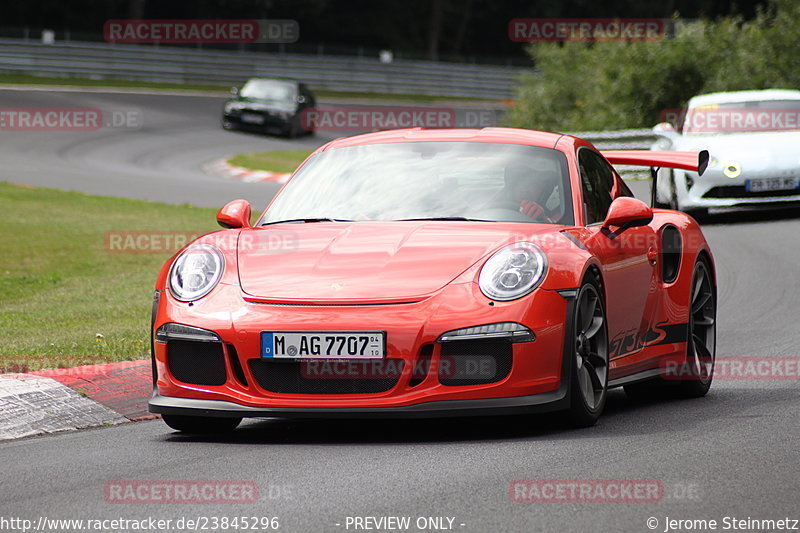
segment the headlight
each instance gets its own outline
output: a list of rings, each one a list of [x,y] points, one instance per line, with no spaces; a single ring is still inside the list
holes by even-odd
[[[491,299],[503,301],[517,299],[531,292],[543,279],[547,269],[547,263],[546,256],[539,247],[531,243],[521,242],[504,247],[489,258],[482,268],[479,278],[479,285],[483,293]]]
[[[176,259],[171,268],[168,283],[171,294],[180,301],[191,301],[196,300],[206,295],[214,288],[221,278],[224,268],[224,260],[220,251],[213,246],[204,244],[196,244],[189,247]]]
[[[224,107],[224,112],[228,114],[232,113],[233,112],[239,112],[241,108],[239,104],[233,103],[226,103]]]

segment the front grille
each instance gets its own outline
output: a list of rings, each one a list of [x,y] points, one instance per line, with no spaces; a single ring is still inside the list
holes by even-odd
[[[442,347],[438,373],[440,383],[449,386],[481,385],[498,382],[509,375],[512,364],[512,344],[506,340],[462,340],[442,343]]]
[[[732,186],[718,186],[711,189],[702,196],[705,198],[757,198],[796,196],[800,195],[800,189],[796,189],[752,192],[746,190],[745,186],[741,185]]]
[[[184,383],[202,385],[223,385],[226,381],[226,371],[222,344],[217,342],[203,342],[176,340],[172,340],[167,343],[167,356],[170,374],[176,379]]]
[[[365,394],[386,392],[396,385],[401,375],[404,364],[402,359],[391,359],[352,361],[309,360],[305,361],[269,361],[261,359],[250,359],[249,364],[250,370],[261,388],[270,392],[290,394]]]

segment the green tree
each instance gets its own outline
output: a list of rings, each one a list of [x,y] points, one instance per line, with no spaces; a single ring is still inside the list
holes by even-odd
[[[676,20],[677,30],[674,38],[654,42],[534,43],[526,49],[535,62],[538,72],[525,74],[520,81],[516,102],[507,119],[511,126],[560,131],[582,131],[644,127],[649,127],[662,119],[664,111],[683,107],[691,96],[706,92],[771,88],[800,88],[800,3],[795,0],[773,0],[767,9],[760,10],[752,21],[737,17],[723,17],[714,21],[702,20],[685,23]]]

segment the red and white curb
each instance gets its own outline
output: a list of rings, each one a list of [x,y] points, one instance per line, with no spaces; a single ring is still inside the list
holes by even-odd
[[[152,391],[151,365],[149,360],[133,361],[22,373],[0,375],[0,441],[51,433],[105,425],[110,425],[153,417],[147,413],[147,401]]]
[[[284,173],[264,171],[257,171],[229,164],[226,158],[209,163],[202,168],[206,173],[231,179],[235,179],[249,183],[264,182],[275,182],[281,184],[285,183],[291,175],[290,173]]]
[[[0,375],[0,440],[12,439],[42,434],[124,422],[125,418],[111,410],[81,395],[54,379],[25,374]]]

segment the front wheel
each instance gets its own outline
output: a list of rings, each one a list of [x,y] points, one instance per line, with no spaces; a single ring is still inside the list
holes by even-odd
[[[594,425],[602,413],[607,398],[608,370],[608,342],[606,316],[599,285],[593,278],[585,282],[578,293],[575,311],[573,316],[570,383],[570,408],[567,415],[573,427],[586,427]]]
[[[709,210],[706,208],[692,208],[690,209],[685,209],[684,212],[689,215],[693,217],[696,221],[700,222],[707,221],[709,217]]]
[[[299,117],[292,117],[289,123],[284,127],[283,131],[283,135],[289,139],[293,139],[297,138],[300,134],[301,129],[299,122]]]
[[[234,430],[243,418],[212,417],[173,415],[163,414],[162,418],[167,425],[171,428],[182,432],[196,434],[213,434],[226,433]]]

